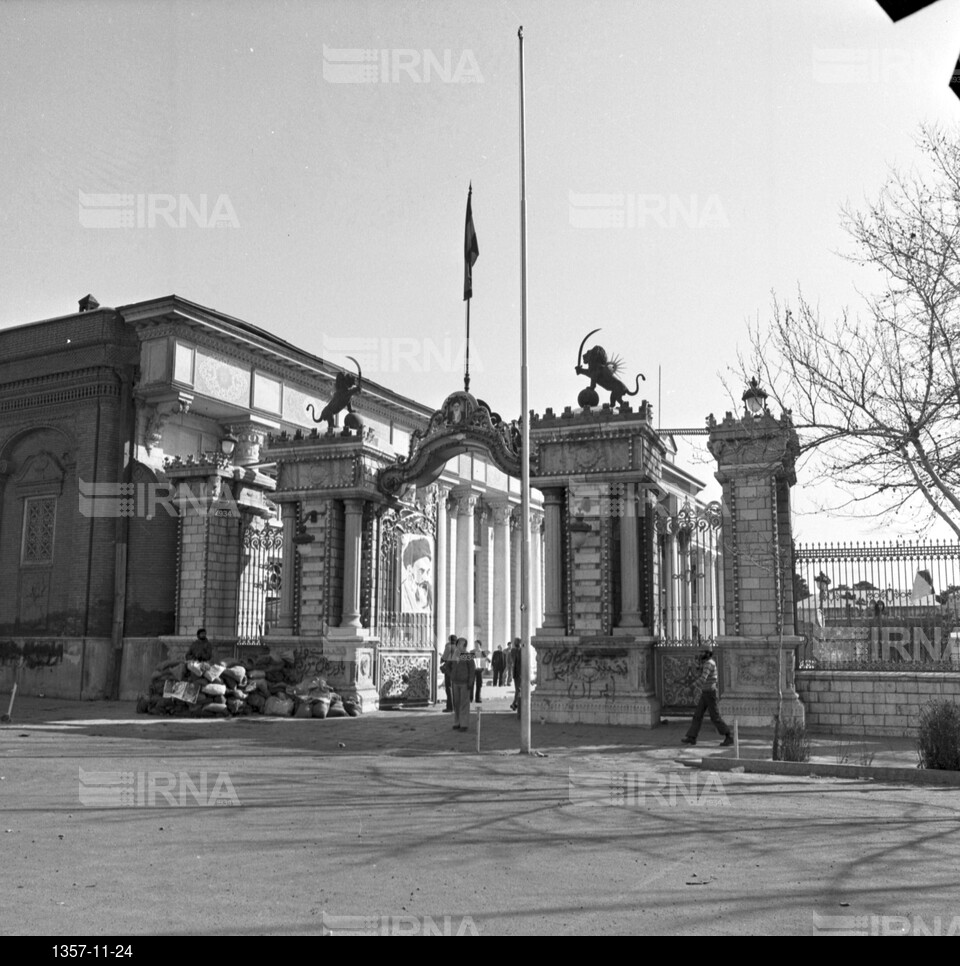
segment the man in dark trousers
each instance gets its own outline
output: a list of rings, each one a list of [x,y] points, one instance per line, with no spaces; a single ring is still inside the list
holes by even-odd
[[[511,651],[508,658],[512,663],[512,671],[514,680],[515,692],[514,702],[511,706],[511,710],[517,710],[520,702],[522,683],[522,653],[521,640],[517,638]]]
[[[705,713],[709,713],[712,722],[724,739],[721,743],[722,747],[734,744],[731,730],[721,717],[718,705],[718,697],[717,693],[718,683],[717,665],[713,658],[713,650],[707,649],[699,656],[700,674],[695,685],[701,690],[700,698],[692,721],[686,735],[682,740],[685,744],[693,745],[697,744],[697,738]]]
[[[492,657],[492,686],[496,687],[503,686],[504,682],[505,666],[506,664],[502,646],[498,646]]]
[[[456,635],[450,635],[446,646],[441,657],[440,669],[444,677],[444,686],[446,703],[444,708],[444,712],[453,712],[453,707],[451,683],[452,662],[456,653]]]

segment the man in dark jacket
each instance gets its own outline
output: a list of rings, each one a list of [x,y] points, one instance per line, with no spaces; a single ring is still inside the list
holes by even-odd
[[[515,691],[514,701],[511,706],[511,710],[517,710],[520,701],[522,684],[522,653],[521,640],[518,638],[514,640],[514,645],[510,653],[509,658],[511,660]]]
[[[503,686],[506,663],[502,647],[498,646],[492,657],[492,686],[496,687]]]

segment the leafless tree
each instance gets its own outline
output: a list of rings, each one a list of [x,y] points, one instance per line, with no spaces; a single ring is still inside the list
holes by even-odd
[[[862,315],[843,314],[827,322],[801,293],[792,307],[774,296],[770,326],[751,325],[749,356],[739,359],[744,375],[758,374],[773,398],[792,412],[804,450],[816,450],[826,473],[851,494],[850,502],[863,512],[890,514],[902,510],[918,511],[926,523],[942,518],[960,539],[960,134],[925,129],[919,141],[925,171],[892,174],[875,203],[860,211],[844,209],[842,223],[856,246],[852,261],[877,268],[881,282],[877,294],[866,296]]]

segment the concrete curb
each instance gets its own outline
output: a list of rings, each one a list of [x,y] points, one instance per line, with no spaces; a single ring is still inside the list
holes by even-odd
[[[741,767],[745,772],[803,777],[833,777],[853,779],[871,779],[875,781],[960,787],[960,771],[914,769],[899,767],[880,767],[810,762],[793,762],[738,758],[714,757],[701,759],[700,769],[715,771],[732,771]]]

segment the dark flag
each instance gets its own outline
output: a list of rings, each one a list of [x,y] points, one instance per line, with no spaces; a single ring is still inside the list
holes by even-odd
[[[464,268],[464,300],[472,299],[472,269],[478,257],[479,251],[477,239],[473,221],[471,204],[472,188],[472,182],[468,192],[468,197],[466,209],[464,252],[465,263]]]

